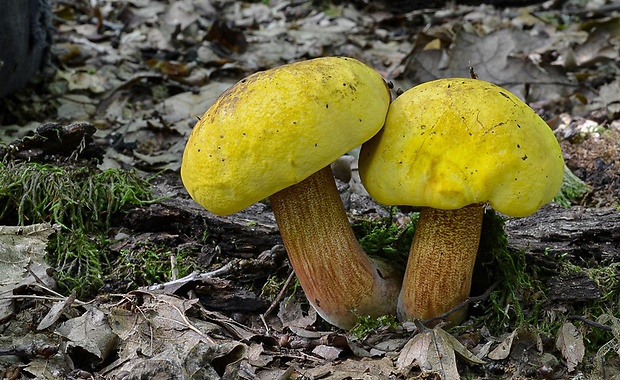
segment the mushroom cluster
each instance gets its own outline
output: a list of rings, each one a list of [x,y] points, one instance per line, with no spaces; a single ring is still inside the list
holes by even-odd
[[[359,168],[362,181],[371,196],[382,204],[421,206],[421,211],[409,257],[398,305],[399,319],[432,319],[451,311],[464,302],[469,295],[474,265],[480,237],[484,207],[488,204],[499,212],[512,217],[522,217],[533,213],[541,206],[551,201],[562,184],[564,165],[560,147],[551,129],[532,109],[514,95],[499,86],[477,79],[452,78],[432,81],[416,86],[399,96],[390,106],[384,129],[361,147]],[[452,324],[461,323],[467,314],[464,307],[446,318]]]
[[[386,83],[376,71],[355,59],[340,57],[325,57],[286,65],[251,75],[226,90],[205,113],[192,131],[185,148],[181,170],[182,181],[191,196],[196,202],[215,214],[224,215],[234,213],[268,197],[292,266],[310,303],[325,320],[346,330],[354,325],[357,315],[376,317],[395,313],[403,273],[384,261],[368,257],[355,238],[337,189],[329,165],[340,156],[374,136],[383,125],[391,98]]]
[[[386,83],[376,71],[353,58],[327,57],[289,64],[248,76],[224,92],[201,118],[190,135],[183,155],[181,178],[193,200],[218,215],[229,215],[265,198],[269,198],[290,262],[311,305],[327,322],[345,329],[352,328],[358,315],[375,317],[397,313],[400,319],[431,319],[448,313],[467,299],[470,291],[473,268],[479,242],[484,208],[488,205],[507,216],[526,217],[551,200],[563,183],[563,157],[558,143],[549,127],[533,110],[507,90],[482,80],[455,78],[432,81],[412,88],[392,102]],[[329,164],[361,143],[359,174],[369,194],[382,204],[421,206],[421,212],[403,281],[402,271],[386,262],[367,256],[355,238],[335,184]],[[467,315],[464,308],[447,316],[448,323],[460,324]]]

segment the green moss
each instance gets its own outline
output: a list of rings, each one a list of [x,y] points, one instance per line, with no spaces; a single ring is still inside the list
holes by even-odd
[[[597,300],[594,306],[599,307],[602,314],[604,312],[613,315],[620,316],[620,262],[615,262],[603,267],[593,268],[588,268],[584,269],[586,275],[592,279],[600,290],[603,296]]]
[[[620,315],[620,261],[604,266],[592,268],[583,268],[575,265],[566,260],[560,263],[563,271],[571,271],[574,273],[585,273],[589,278],[593,280],[601,293],[601,297],[575,306],[571,314],[582,316],[590,320],[595,321],[599,320],[602,316],[616,316]],[[601,346],[613,338],[613,332],[588,325],[584,325],[584,338],[587,348],[592,351],[596,351]]]
[[[85,297],[96,292],[103,283],[102,278],[105,270],[109,265],[104,249],[108,242],[108,233],[113,215],[131,205],[139,205],[152,201],[149,183],[135,172],[112,169],[103,171],[87,166],[62,166],[34,163],[0,163],[0,223],[7,225],[25,225],[46,222],[59,226],[59,231],[51,237],[48,247],[48,261],[57,270],[56,278],[61,288],[68,291],[76,291],[79,296]]]
[[[364,339],[367,335],[380,329],[389,328],[394,329],[398,324],[396,317],[391,315],[383,316],[377,318],[373,318],[369,316],[358,316],[354,327],[349,330],[352,336],[360,340]]]
[[[552,258],[558,265],[558,273],[564,276],[583,274],[592,279],[601,293],[601,297],[589,301],[563,305],[565,312],[560,314],[552,311],[538,313],[536,317],[529,320],[530,324],[551,335],[555,334],[560,325],[564,323],[572,315],[582,317],[594,322],[606,316],[613,315],[620,315],[620,261],[599,267],[586,267],[577,265],[571,262],[566,254],[560,254]],[[594,352],[613,337],[612,331],[593,326],[584,322],[574,321],[573,323],[581,325],[580,329],[584,335],[584,342],[589,352]]]
[[[543,286],[539,279],[537,268],[528,265],[525,251],[518,251],[510,250],[508,246],[508,239],[504,227],[506,218],[487,208],[483,221],[482,232],[474,275],[473,286],[479,295],[494,282],[499,283],[482,307],[483,313],[471,316],[477,324],[487,326],[493,334],[501,335],[508,326],[512,329],[519,326],[535,324],[542,320]]]
[[[286,280],[276,275],[271,275],[267,280],[262,286],[260,296],[267,299],[271,301],[275,300],[277,296],[286,282]]]
[[[158,283],[162,283],[187,276],[196,270],[199,270],[200,266],[191,251],[173,248],[163,245],[157,245],[147,241],[139,244],[131,249],[123,249],[114,263],[115,270],[106,280],[112,282],[116,280],[120,282],[125,282],[124,287],[125,291],[133,290],[141,286],[149,286]]]
[[[557,195],[554,197],[553,202],[563,207],[570,207],[571,205],[576,203],[584,197],[591,189],[588,185],[573,173],[569,168],[565,166],[564,171],[563,183]]]
[[[400,218],[397,217],[398,213],[398,209],[394,207],[390,209],[390,216],[371,221],[365,220],[354,224],[353,228],[361,246],[369,255],[379,257],[400,267],[405,268],[415,229],[419,215],[419,213],[413,213],[408,216],[399,213]],[[403,219],[398,222],[397,219]]]
[[[480,327],[485,326],[495,335],[499,336],[520,327],[530,328],[548,336],[555,336],[559,327],[573,314],[595,321],[602,315],[620,315],[620,262],[594,268],[588,268],[572,264],[566,255],[559,255],[548,258],[559,264],[558,272],[562,274],[584,273],[595,282],[603,295],[598,299],[564,306],[565,311],[561,313],[556,310],[555,305],[550,305],[546,296],[548,290],[543,281],[545,277],[540,268],[528,262],[526,251],[513,251],[508,248],[508,242],[503,228],[504,220],[490,209],[485,215],[483,230],[475,278],[484,277],[487,285],[492,282],[499,281],[498,286],[491,294],[488,302],[483,307],[484,313],[472,316],[475,325]],[[582,324],[587,349],[592,352],[613,337],[610,331]]]
[[[260,296],[267,299],[272,303],[278,297],[285,286],[287,286],[284,293],[285,297],[283,302],[286,304],[293,300],[310,308],[308,301],[303,292],[301,286],[297,277],[295,277],[287,284],[288,278],[282,278],[277,275],[271,275],[262,286],[261,289]]]

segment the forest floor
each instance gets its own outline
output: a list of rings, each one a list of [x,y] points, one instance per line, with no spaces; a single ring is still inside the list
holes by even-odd
[[[436,9],[402,9],[402,2],[315,2],[298,0],[269,2],[129,0],[123,1],[54,0],[53,5],[55,33],[49,67],[26,88],[0,100],[0,137],[4,145],[3,184],[0,236],[0,289],[0,378],[190,379],[475,379],[620,379],[620,6],[609,1],[551,1],[522,8],[448,4]],[[197,119],[226,88],[251,73],[299,60],[332,55],[355,57],[373,67],[403,91],[422,82],[445,77],[468,77],[472,66],[480,78],[503,86],[527,102],[550,125],[561,145],[567,167],[590,188],[564,205],[549,204],[530,217],[506,220],[507,252],[515,255],[510,264],[522,274],[508,280],[502,268],[475,274],[490,280],[474,289],[469,318],[461,327],[445,330],[408,322],[362,320],[354,332],[345,332],[327,324],[309,306],[291,271],[269,205],[262,202],[226,218],[208,213],[190,199],[178,176],[185,142]],[[415,210],[385,208],[368,197],[357,180],[353,156],[335,174],[355,231],[370,246],[407,252]],[[64,239],[83,226],[105,228],[103,235],[88,230],[67,256],[58,252]],[[50,195],[54,180],[65,185],[59,194]],[[511,284],[489,289],[491,282],[500,279]],[[84,281],[72,277],[96,267]],[[93,196],[98,185],[106,189],[102,199]]]

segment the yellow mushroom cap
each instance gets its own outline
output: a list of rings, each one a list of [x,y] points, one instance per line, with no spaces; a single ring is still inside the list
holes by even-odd
[[[225,215],[239,211],[285,188],[298,183],[329,164],[343,154],[367,140],[377,133],[384,123],[390,100],[389,90],[381,76],[373,69],[354,59],[342,57],[325,57],[286,65],[250,75],[225,91],[205,113],[192,131],[185,148],[180,174],[186,189],[195,201],[213,213]]]
[[[561,149],[551,129],[531,108],[505,89],[482,80],[451,78],[424,83],[403,93],[390,106],[384,129],[362,146],[359,165],[360,175],[367,190],[377,201],[389,205],[415,205],[447,210],[458,209],[473,203],[489,203],[494,209],[509,216],[520,217],[533,213],[541,206],[551,201],[558,191],[562,183],[564,167]]]

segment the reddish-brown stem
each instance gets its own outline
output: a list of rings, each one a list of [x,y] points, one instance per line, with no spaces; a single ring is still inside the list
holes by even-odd
[[[335,184],[330,168],[326,167],[299,183],[274,194],[269,198],[291,263],[309,301],[321,316],[331,324],[346,329],[352,328],[356,320],[356,315],[377,317],[388,314],[394,314],[403,274],[386,263],[369,258],[356,240]]]
[[[442,210],[430,208],[422,208],[411,249],[398,303],[398,315],[401,320],[416,319],[424,320],[433,318],[443,314],[466,300],[470,292],[474,265],[480,238],[484,206],[476,203],[457,210]],[[461,323],[466,318],[467,309],[463,308],[446,317],[446,321],[454,325]]]

